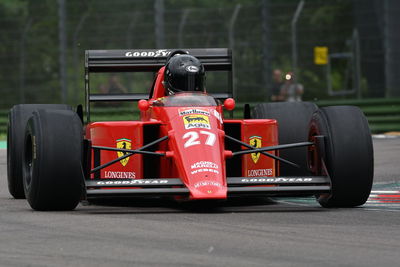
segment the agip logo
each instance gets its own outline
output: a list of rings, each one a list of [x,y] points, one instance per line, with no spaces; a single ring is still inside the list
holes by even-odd
[[[199,128],[210,129],[211,129],[210,124],[209,117],[205,115],[197,114],[192,114],[194,115],[189,115],[183,116],[184,126],[185,124],[185,129]]]
[[[258,136],[251,136],[249,139],[249,144],[255,148],[261,148],[262,146],[262,137]],[[260,152],[256,153],[251,153],[251,157],[254,163],[257,163],[259,159],[260,155]]]
[[[116,147],[120,149],[131,149],[131,140],[124,138],[116,140]],[[128,157],[121,160],[120,159],[120,163],[124,166],[126,166],[128,162],[130,157]],[[127,154],[128,152],[117,151],[118,158],[119,157],[121,157]]]

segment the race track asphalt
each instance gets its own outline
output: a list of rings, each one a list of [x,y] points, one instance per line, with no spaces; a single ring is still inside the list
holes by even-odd
[[[164,200],[136,200],[129,203],[114,203],[107,205],[80,206],[73,212],[38,212],[31,210],[26,200],[13,200],[7,191],[6,174],[6,150],[2,149],[0,155],[0,266],[400,266],[400,203],[377,200],[373,197],[364,207],[352,209],[321,209],[313,199],[289,199],[277,200],[259,199],[242,202],[234,201],[220,205],[212,209],[206,206],[194,205],[181,205]],[[380,196],[386,192],[391,195],[400,190],[400,138],[392,139],[374,139],[375,153],[375,177],[374,196]]]

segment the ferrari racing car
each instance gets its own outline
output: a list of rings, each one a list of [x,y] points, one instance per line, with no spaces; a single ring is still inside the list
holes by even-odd
[[[232,196],[314,196],[323,207],[355,207],[365,203],[370,193],[373,180],[373,150],[370,131],[366,118],[356,106],[336,106],[320,108],[309,102],[260,103],[252,109],[246,103],[242,120],[229,117],[236,105],[231,82],[228,91],[215,93],[210,85],[206,90],[204,81],[206,73],[222,71],[228,73],[231,81],[233,68],[231,51],[227,49],[143,50],[86,50],[85,67],[85,108],[79,105],[75,111],[68,105],[44,104],[26,104],[13,106],[9,114],[7,153],[8,181],[9,191],[14,198],[26,198],[33,210],[74,210],[80,201],[125,197],[167,196],[184,201],[200,200],[225,200]],[[91,74],[98,72],[155,72],[154,81],[149,93],[91,94],[90,82]],[[91,121],[91,103],[108,101],[137,101],[141,119],[128,121]]]

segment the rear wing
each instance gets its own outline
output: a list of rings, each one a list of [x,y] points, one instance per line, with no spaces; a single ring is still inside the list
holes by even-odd
[[[85,55],[85,79],[86,109],[89,113],[89,106],[90,102],[105,101],[136,101],[142,99],[148,99],[149,95],[145,93],[113,94],[90,94],[90,73],[103,72],[156,72],[164,65],[169,54],[176,49],[133,49],[131,50],[86,50]],[[206,71],[228,71],[229,75],[228,80],[228,92],[224,93],[212,94],[215,98],[224,99],[229,97],[233,97],[232,70],[232,57],[231,50],[226,48],[213,48],[209,49],[183,49],[200,60],[204,66]]]
[[[138,49],[136,50],[86,50],[85,67],[88,73],[93,72],[155,72],[165,65],[168,55],[176,49]],[[214,48],[210,49],[183,49],[200,60],[207,71],[223,70],[228,71],[232,70],[232,61],[231,50],[224,48]]]

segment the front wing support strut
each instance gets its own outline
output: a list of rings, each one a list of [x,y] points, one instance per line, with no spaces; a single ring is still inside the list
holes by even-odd
[[[115,148],[107,147],[95,146],[91,147],[94,149],[107,150],[126,152],[128,153],[124,155],[113,160],[102,165],[98,166],[91,170],[91,173],[94,173],[115,163],[121,160],[131,156],[134,154],[138,153],[155,155],[159,156],[163,156],[166,154],[147,151],[142,151],[145,149],[163,141],[168,139],[168,135],[158,139],[143,146],[142,147],[135,150],[131,150]]]
[[[278,150],[283,149],[294,148],[298,147],[311,146],[315,144],[312,142],[299,142],[301,143],[296,143],[279,145],[266,147],[257,148],[249,149],[233,152],[233,156],[242,155],[242,154],[257,153],[267,151]]]
[[[299,168],[301,167],[297,164],[287,160],[275,155],[271,154],[267,152],[259,152],[262,154],[268,157],[270,157],[274,159],[285,163],[289,165],[293,166],[297,168]],[[238,143],[248,148],[253,149],[254,147],[233,137],[226,135],[225,136],[226,138],[230,140]]]

